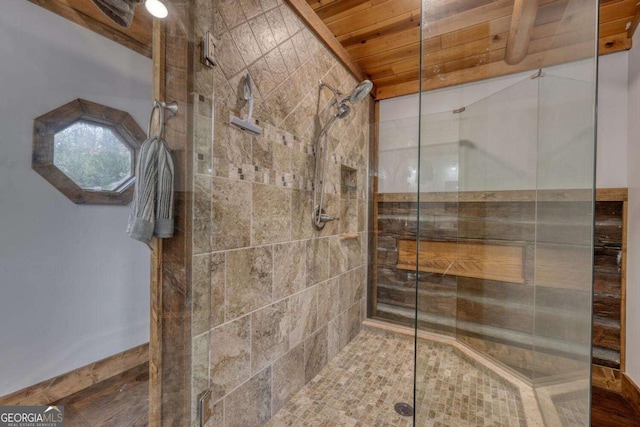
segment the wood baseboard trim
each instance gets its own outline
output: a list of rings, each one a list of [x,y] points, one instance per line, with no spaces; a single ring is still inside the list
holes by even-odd
[[[98,361],[17,391],[4,396],[0,396],[0,406],[24,405],[45,405],[57,401],[105,380],[149,361],[149,344],[146,343]]]
[[[622,387],[621,372],[617,369],[597,365],[593,364],[592,367],[592,385],[604,389],[618,393],[622,393]]]
[[[640,389],[636,383],[631,379],[630,379],[626,373],[622,373],[621,382],[622,394],[628,402],[629,402],[636,412],[640,413]]]

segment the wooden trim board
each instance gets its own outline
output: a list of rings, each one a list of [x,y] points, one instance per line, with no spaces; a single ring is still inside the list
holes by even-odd
[[[150,282],[150,350],[149,373],[149,426],[161,426],[162,378],[162,350],[163,344],[162,340],[163,320],[162,312],[163,284],[162,239],[154,238],[151,243]],[[165,52],[166,42],[165,25],[160,19],[153,19],[153,75],[152,96],[154,100],[165,100],[165,73],[166,59]]]
[[[370,230],[369,258],[368,269],[369,267],[367,288],[369,294],[367,310],[367,315],[369,318],[377,316],[377,294],[378,272],[378,262],[377,258],[379,227],[378,223],[379,207],[377,198],[378,194],[379,140],[379,130],[378,126],[372,126],[371,129],[369,164],[371,183],[368,194],[369,198],[368,223],[368,230]],[[379,102],[372,101],[373,105],[373,119],[372,123],[379,123],[380,110],[380,106]]]
[[[438,192],[420,193],[420,202],[514,202],[539,201],[588,201],[592,196],[591,190],[560,190],[544,190],[540,191],[530,190],[481,191],[457,192]],[[606,188],[596,190],[596,201],[628,201],[628,188]],[[378,202],[417,202],[418,198],[416,193],[381,193],[376,195]]]
[[[454,242],[420,241],[419,246],[415,240],[405,240],[399,239],[397,243],[398,251],[398,269],[416,270],[416,251],[418,251],[418,267],[419,271],[509,282],[518,283],[524,283],[525,247],[518,245],[503,245],[475,242]]]
[[[626,372],[626,304],[627,300],[626,295],[626,291],[627,251],[627,242],[628,220],[628,202],[626,199],[623,203],[623,207],[622,216],[623,214],[622,229],[621,267],[621,297],[620,306],[621,310],[620,315],[620,368],[622,372]]]
[[[155,32],[154,49],[158,49],[159,54],[154,65],[154,95],[166,101],[177,101],[179,108],[177,114],[165,122],[165,139],[173,156],[175,172],[174,191],[174,237],[155,242],[152,268],[151,313],[151,351],[152,369],[150,373],[150,427],[169,425],[184,425],[191,417],[191,313],[190,306],[191,292],[193,189],[193,147],[189,136],[193,134],[193,95],[197,44],[193,42],[195,23],[195,3],[190,0],[170,0],[169,5],[171,13],[163,22],[159,32]]]
[[[631,405],[635,411],[640,413],[640,388],[626,373],[622,373],[621,380],[622,390],[622,394]]]
[[[592,385],[601,388],[619,393],[621,393],[622,385],[621,373],[620,370],[593,364],[592,367]]]
[[[0,405],[5,406],[12,405],[46,405],[78,392],[149,361],[149,343],[141,345],[79,368],[17,391],[13,393],[0,397]]]
[[[338,58],[357,79],[361,81],[367,78],[363,71],[343,46],[336,38],[307,2],[306,0],[286,0],[286,2],[311,29],[321,40]]]

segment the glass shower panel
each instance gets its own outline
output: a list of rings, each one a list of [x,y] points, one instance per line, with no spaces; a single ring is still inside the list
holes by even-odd
[[[377,240],[378,261],[376,272],[376,298],[373,309],[374,317],[399,323],[412,327],[417,318],[423,330],[455,336],[455,317],[456,285],[455,278],[427,271],[417,271],[415,265],[415,242],[418,234],[424,238],[454,242],[457,238],[456,226],[459,149],[459,116],[449,111],[423,115],[420,119],[429,125],[421,127],[423,132],[419,138],[418,127],[419,118],[416,111],[414,116],[380,122],[379,149]],[[422,191],[418,202],[418,185]],[[442,198],[437,195],[446,193],[448,197]],[[418,149],[427,154],[419,156]],[[416,299],[416,283],[418,290]]]
[[[417,214],[418,160],[418,117],[417,110],[402,117],[380,122],[379,127],[379,167],[377,181],[377,194],[374,203],[374,246],[377,258],[376,269],[373,274],[375,287],[374,299],[371,303],[372,317],[413,327],[415,320],[416,275],[410,266],[403,265],[402,258],[398,249],[402,241],[414,240],[418,228]]]
[[[481,16],[446,2],[422,1],[420,160],[417,214],[419,224],[414,244],[417,284],[415,425],[475,423],[484,424],[489,420],[507,425],[589,425],[592,255],[593,251],[594,135],[596,27],[597,1],[573,0],[551,7],[541,4],[537,11],[526,11],[536,17],[528,47],[520,58],[508,57],[497,47],[504,41],[509,52],[509,34],[485,34]],[[434,331],[420,317],[440,306],[440,301],[421,287],[423,276],[431,283],[451,282],[455,297],[455,340],[427,334]],[[459,131],[451,152],[438,145],[438,117],[426,114],[442,102],[458,111]],[[463,62],[451,60],[466,43],[476,42],[488,45],[487,53],[467,60],[474,66],[462,70]],[[501,15],[497,3],[483,6],[482,13]],[[457,175],[444,186],[440,174],[448,169]],[[500,24],[491,20],[489,32]],[[457,152],[458,161],[447,158]]]
[[[535,188],[536,174],[537,100],[538,95],[537,80],[524,77],[523,81],[508,87],[468,106],[460,114],[460,182],[459,191],[482,191],[521,190]]]
[[[419,136],[417,131],[418,127],[418,119],[417,115],[413,117],[399,118],[394,120],[382,121],[379,125],[379,162],[378,185],[379,194],[417,192],[418,176],[417,148]]]
[[[460,115],[460,193],[458,223],[458,251],[457,338],[474,349],[508,367],[528,380],[532,379],[532,365],[534,285],[533,259],[535,243],[535,204],[531,198],[531,189],[535,188],[538,115],[538,80],[525,77],[522,81],[470,105]]]
[[[594,81],[588,77],[581,80],[548,74],[539,79],[538,190],[536,204],[535,293],[534,362],[534,385],[539,406],[548,425],[589,425],[589,410],[591,355],[592,270],[594,252],[593,243],[594,202],[593,198],[595,151],[594,124]],[[576,77],[580,68],[590,71],[595,68],[591,60],[574,65]]]
[[[457,197],[459,161],[459,115],[447,111],[421,115],[420,138],[420,153],[418,221],[419,225],[416,240],[416,248],[420,251],[434,251],[438,246],[454,250],[458,232],[456,219],[458,215],[458,202]],[[433,332],[449,336],[455,336],[457,280],[455,276],[443,274],[451,265],[451,260],[446,255],[427,264],[418,262],[416,312],[417,326],[420,331]],[[425,345],[424,341],[418,340],[418,346]]]

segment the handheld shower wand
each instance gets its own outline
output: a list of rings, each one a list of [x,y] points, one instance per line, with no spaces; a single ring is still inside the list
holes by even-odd
[[[326,166],[328,151],[328,146],[327,142],[329,130],[338,119],[343,119],[349,115],[351,108],[347,103],[354,104],[363,100],[369,93],[374,85],[369,80],[365,80],[358,85],[350,94],[346,96],[337,89],[330,85],[321,81],[319,83],[320,90],[325,87],[332,91],[334,96],[330,106],[337,105],[337,109],[329,121],[323,128],[318,137],[316,148],[316,164],[314,178],[314,194],[312,220],[314,227],[318,230],[322,230],[327,222],[338,220],[341,218],[329,215],[325,212],[323,207],[324,201],[324,191],[326,176]],[[320,141],[324,136],[324,142],[322,160],[320,154]],[[322,174],[320,174],[320,167],[322,167]]]

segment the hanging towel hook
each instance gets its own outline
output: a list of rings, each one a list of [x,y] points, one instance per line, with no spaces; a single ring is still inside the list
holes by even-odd
[[[178,105],[176,101],[171,102],[167,103],[162,101],[154,100],[149,122],[148,131],[149,137],[151,137],[151,128],[155,111],[158,110],[159,114],[159,122],[158,122],[160,129],[159,133],[158,138],[162,138],[164,133],[165,121],[164,110],[168,111],[169,115],[169,118],[173,117],[177,114],[178,110]]]

